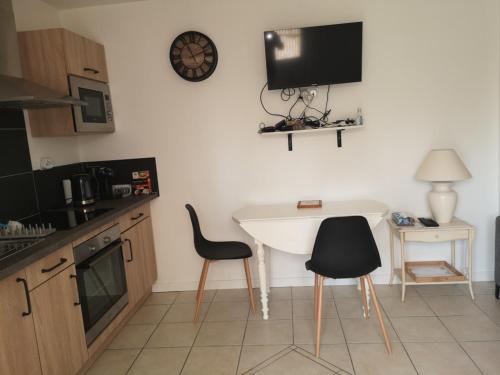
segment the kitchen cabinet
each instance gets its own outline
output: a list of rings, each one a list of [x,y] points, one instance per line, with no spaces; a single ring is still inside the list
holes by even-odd
[[[157,278],[157,270],[155,252],[153,231],[151,217],[147,217],[145,220],[137,225],[138,229],[139,236],[141,243],[144,260],[143,264],[144,270],[144,276],[143,281],[145,284],[144,286],[147,292],[150,292],[153,284]]]
[[[29,306],[29,295],[27,291],[26,276],[24,271],[20,271],[13,275],[0,281],[0,374],[31,375],[42,375],[33,320],[33,315]]]
[[[67,75],[71,74],[104,82],[108,82],[108,77],[104,46],[98,43],[62,28],[41,30],[25,31],[18,33],[20,59],[24,78],[60,92],[62,96],[70,95]],[[28,110],[28,114],[32,137],[50,136],[67,136],[76,134],[74,127],[72,109],[69,105],[64,107],[33,109]]]
[[[79,302],[77,286],[75,277],[76,273],[75,267],[73,264],[35,289],[30,293],[33,307],[33,316],[42,370],[44,375],[61,375],[76,374],[88,358],[82,314]]]

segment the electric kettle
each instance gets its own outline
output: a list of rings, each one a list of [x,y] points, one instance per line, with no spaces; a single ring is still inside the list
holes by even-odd
[[[95,199],[94,194],[91,183],[91,178],[89,174],[77,174],[72,176],[71,181],[72,192],[73,200],[74,205],[79,206],[86,206],[94,203]]]

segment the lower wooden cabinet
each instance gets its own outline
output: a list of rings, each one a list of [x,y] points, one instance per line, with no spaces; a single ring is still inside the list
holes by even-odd
[[[32,313],[28,302],[29,295],[25,289],[26,275],[24,271],[22,271],[0,281],[0,374],[5,375],[41,375],[41,371]]]
[[[143,266],[144,272],[144,276],[143,281],[146,292],[150,292],[153,284],[157,279],[157,269],[155,253],[153,230],[151,217],[149,217],[137,225],[140,239],[142,247],[142,251],[144,259]]]
[[[82,314],[79,302],[75,275],[76,271],[74,264],[32,291],[31,296],[33,308],[33,316],[42,370],[44,375],[63,375],[76,374],[88,358]]]

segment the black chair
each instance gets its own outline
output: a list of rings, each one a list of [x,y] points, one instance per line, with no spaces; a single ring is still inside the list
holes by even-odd
[[[189,213],[192,224],[194,239],[194,245],[197,252],[204,260],[202,271],[199,282],[196,300],[197,301],[194,319],[194,322],[198,321],[201,304],[203,298],[205,282],[207,277],[209,264],[214,261],[223,260],[243,259],[250,302],[253,313],[255,313],[255,304],[254,300],[251,276],[248,259],[252,256],[251,248],[246,244],[242,242],[232,241],[218,242],[210,241],[204,238],[201,231],[199,221],[196,213],[194,209],[190,204],[186,204],[185,206]]]
[[[373,302],[388,352],[392,353],[391,345],[381,313],[372,280],[369,274],[381,265],[380,255],[367,220],[361,216],[350,216],[348,217],[337,217],[325,219],[320,225],[310,260],[306,262],[306,269],[315,273],[314,301],[314,311],[316,323],[316,357],[319,357],[320,349],[322,301],[323,297],[323,283],[325,278],[339,279],[344,278],[360,278],[362,300],[366,318],[368,318],[368,306],[365,287],[365,280],[371,292]]]

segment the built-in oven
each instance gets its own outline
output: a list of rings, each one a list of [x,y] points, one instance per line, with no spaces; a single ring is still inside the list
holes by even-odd
[[[88,132],[92,133],[99,132],[114,132],[114,127],[113,112],[111,103],[110,92],[108,84],[106,83],[85,78],[70,75],[68,76],[71,96],[78,99],[85,101],[88,105],[80,106],[73,106],[73,114],[75,129],[76,132]]]
[[[122,250],[123,243],[120,237],[120,229],[118,224],[73,248],[75,259],[78,289],[84,324],[87,345],[91,344],[106,327],[128,303],[127,285]]]

